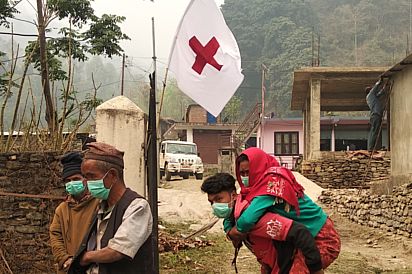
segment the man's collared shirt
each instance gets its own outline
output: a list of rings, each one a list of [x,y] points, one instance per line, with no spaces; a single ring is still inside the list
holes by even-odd
[[[115,234],[113,238],[109,240],[107,247],[117,251],[130,258],[134,258],[140,247],[145,243],[152,231],[153,220],[149,205],[147,201],[143,199],[135,199],[130,204],[126,210],[123,217],[122,222]],[[88,250],[101,250],[101,240],[106,230],[112,211],[113,207],[107,209],[107,203],[103,201],[98,212],[97,230],[92,235],[88,243]],[[99,268],[97,264],[93,264],[86,273],[89,274],[98,274]]]

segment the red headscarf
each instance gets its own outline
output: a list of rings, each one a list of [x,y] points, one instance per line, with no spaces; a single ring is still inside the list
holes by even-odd
[[[249,186],[245,187],[242,182],[239,169],[239,160],[236,161],[236,173],[237,179],[241,187],[241,196],[250,203],[255,196],[269,195],[281,199],[295,208],[297,215],[300,215],[298,199],[304,197],[304,188],[298,183],[290,170],[280,166],[276,159],[272,156],[257,148],[250,148],[243,151],[243,154],[247,156],[249,161]]]

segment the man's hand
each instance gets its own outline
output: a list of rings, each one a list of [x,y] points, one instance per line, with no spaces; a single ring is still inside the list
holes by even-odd
[[[239,248],[241,245],[243,240],[246,239],[247,235],[246,233],[239,232],[236,227],[233,227],[227,234],[227,236],[232,242],[235,248]]]
[[[63,267],[63,271],[67,271],[72,263],[73,259],[71,257],[69,258],[64,262]]]

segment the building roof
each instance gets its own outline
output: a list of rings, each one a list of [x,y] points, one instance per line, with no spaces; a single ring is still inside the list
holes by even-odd
[[[234,130],[238,128],[240,124],[222,123],[215,123],[211,124],[205,123],[193,123],[179,122],[174,124],[174,129],[179,130],[195,129],[214,130]]]
[[[384,72],[383,76],[385,77],[389,77],[401,71],[405,68],[410,65],[412,65],[412,54],[411,54],[404,59],[389,69],[385,72]]]
[[[365,111],[369,110],[366,101],[365,87],[373,85],[377,80],[388,68],[386,67],[309,67],[299,69],[294,71],[291,106],[291,110],[304,110],[306,101],[309,95],[309,85],[311,79],[321,79],[321,111]]]
[[[331,124],[340,125],[367,125],[369,122],[369,117],[348,117],[332,116],[330,117],[321,117],[320,121],[321,125],[333,125]],[[303,123],[303,119],[301,118],[276,118],[272,119],[265,119],[265,124],[280,125],[302,125]],[[386,123],[386,120],[384,120],[384,123]]]

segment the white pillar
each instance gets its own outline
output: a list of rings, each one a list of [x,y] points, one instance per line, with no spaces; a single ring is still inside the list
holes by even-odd
[[[193,130],[192,128],[188,128],[186,131],[186,138],[187,142],[193,142]]]
[[[107,101],[96,108],[96,123],[97,141],[106,143],[112,145],[118,149],[125,152],[124,157],[125,166],[124,173],[124,180],[127,186],[139,193],[141,195],[147,197],[145,177],[144,147],[146,136],[146,125],[143,111],[134,104],[131,100],[124,96],[118,96]]]
[[[335,150],[335,126],[336,125],[332,124],[331,137],[331,151],[334,152]]]

